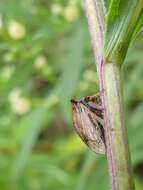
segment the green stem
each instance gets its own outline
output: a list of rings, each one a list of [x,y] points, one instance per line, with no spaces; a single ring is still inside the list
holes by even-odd
[[[124,123],[124,116],[121,84],[120,71],[116,63],[106,63],[105,65],[103,54],[103,50],[105,27],[105,23],[104,8],[101,0],[85,0],[85,9],[89,26],[90,33],[94,51],[99,79],[100,86],[100,90],[103,90],[102,97],[102,102],[104,109],[104,121],[105,137],[107,153],[108,165],[111,182],[112,190],[134,190],[134,183],[132,175],[132,171],[128,144],[127,133]]]
[[[134,183],[132,173],[130,157],[128,142],[127,133],[124,122],[124,113],[122,95],[121,79],[120,75],[120,71],[116,64],[110,63],[106,64],[103,64],[100,70],[100,84],[104,90],[103,93],[102,99],[103,105],[105,109],[104,111],[105,133],[107,152],[108,164],[111,178],[112,190],[134,190]]]

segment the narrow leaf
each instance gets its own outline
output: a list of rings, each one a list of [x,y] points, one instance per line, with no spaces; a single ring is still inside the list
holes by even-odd
[[[19,126],[19,128],[23,128],[26,127],[25,135],[24,136],[22,140],[21,138],[21,147],[17,154],[16,161],[14,165],[14,176],[17,177],[19,176],[25,166],[26,163],[29,155],[30,155],[32,149],[38,137],[40,130],[42,126],[46,120],[47,116],[47,110],[42,108],[37,108],[39,109],[34,110],[28,115],[22,121]]]
[[[120,65],[123,61],[131,41],[132,36],[134,32],[139,19],[143,9],[143,1],[141,0],[126,0],[128,1],[120,0],[112,0],[107,17],[107,22],[105,38],[105,51],[106,61],[109,62],[115,62]]]
[[[84,51],[87,35],[86,30],[84,30],[84,24],[83,20],[81,21],[80,21],[76,27],[72,37],[70,41],[69,42],[68,52],[66,60],[66,65],[65,65],[62,77],[59,83],[59,93],[61,105],[65,118],[69,120],[70,121],[69,117],[71,116],[68,115],[70,112],[70,100],[77,85],[78,81],[80,77],[81,70],[83,66]]]

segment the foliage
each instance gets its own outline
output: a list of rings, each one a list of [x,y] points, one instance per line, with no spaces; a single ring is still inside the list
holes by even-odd
[[[1,94],[0,105],[0,165],[1,169],[0,178],[0,187],[5,190],[14,189],[33,189],[58,189],[65,190],[75,189],[79,190],[108,189],[106,161],[104,157],[96,155],[88,151],[73,131],[71,120],[70,105],[70,100],[72,96],[81,97],[88,94],[93,94],[98,91],[98,83],[94,61],[86,20],[83,15],[82,8],[78,0],[71,1],[59,0],[48,1],[44,0],[39,1],[27,0],[13,0],[0,2],[0,37],[1,41],[0,46],[0,90]],[[143,91],[142,87],[143,79],[143,64],[141,63],[143,59],[142,48],[143,50],[142,34],[140,34],[130,49],[125,62],[124,68],[124,87],[127,118],[127,122],[132,160],[134,165],[137,190],[143,189],[143,186],[139,170],[137,166],[143,162],[143,155],[142,150],[143,144],[142,135]]]
[[[112,62],[116,62],[121,65],[123,61],[129,46],[130,45],[133,34],[136,34],[137,31],[139,31],[143,24],[142,20],[142,16],[143,4],[142,0],[129,0],[125,2],[124,0],[112,0],[109,9],[107,16],[107,21],[105,41],[105,54],[108,60]],[[136,28],[136,32],[134,32],[135,30]]]

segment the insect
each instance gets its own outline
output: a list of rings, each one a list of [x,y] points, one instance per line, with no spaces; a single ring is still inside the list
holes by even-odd
[[[71,99],[72,106],[73,120],[73,124],[75,129],[77,133],[86,145],[93,151],[99,154],[105,154],[106,150],[105,145],[104,135],[103,122],[103,109],[101,105],[101,102],[99,94],[98,94],[94,96],[88,96],[78,101],[78,100]]]

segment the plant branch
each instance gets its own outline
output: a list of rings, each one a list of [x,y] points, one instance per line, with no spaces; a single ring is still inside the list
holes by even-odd
[[[134,184],[132,174],[131,164],[129,150],[128,146],[127,133],[124,123],[124,116],[122,96],[122,92],[120,74],[120,70],[116,63],[104,63],[103,50],[105,27],[105,23],[104,8],[101,0],[85,0],[85,9],[89,26],[96,61],[98,76],[99,76],[100,90],[103,90],[102,97],[102,102],[104,109],[104,125],[105,135],[107,154],[109,173],[110,173],[112,190],[134,190]]]
[[[85,0],[85,7],[84,5],[86,15],[87,17],[89,28],[91,35],[92,43],[96,60],[97,64],[97,69],[99,70],[101,62],[103,58],[103,51],[104,41],[105,23],[105,10],[104,6],[101,1],[102,0]]]

